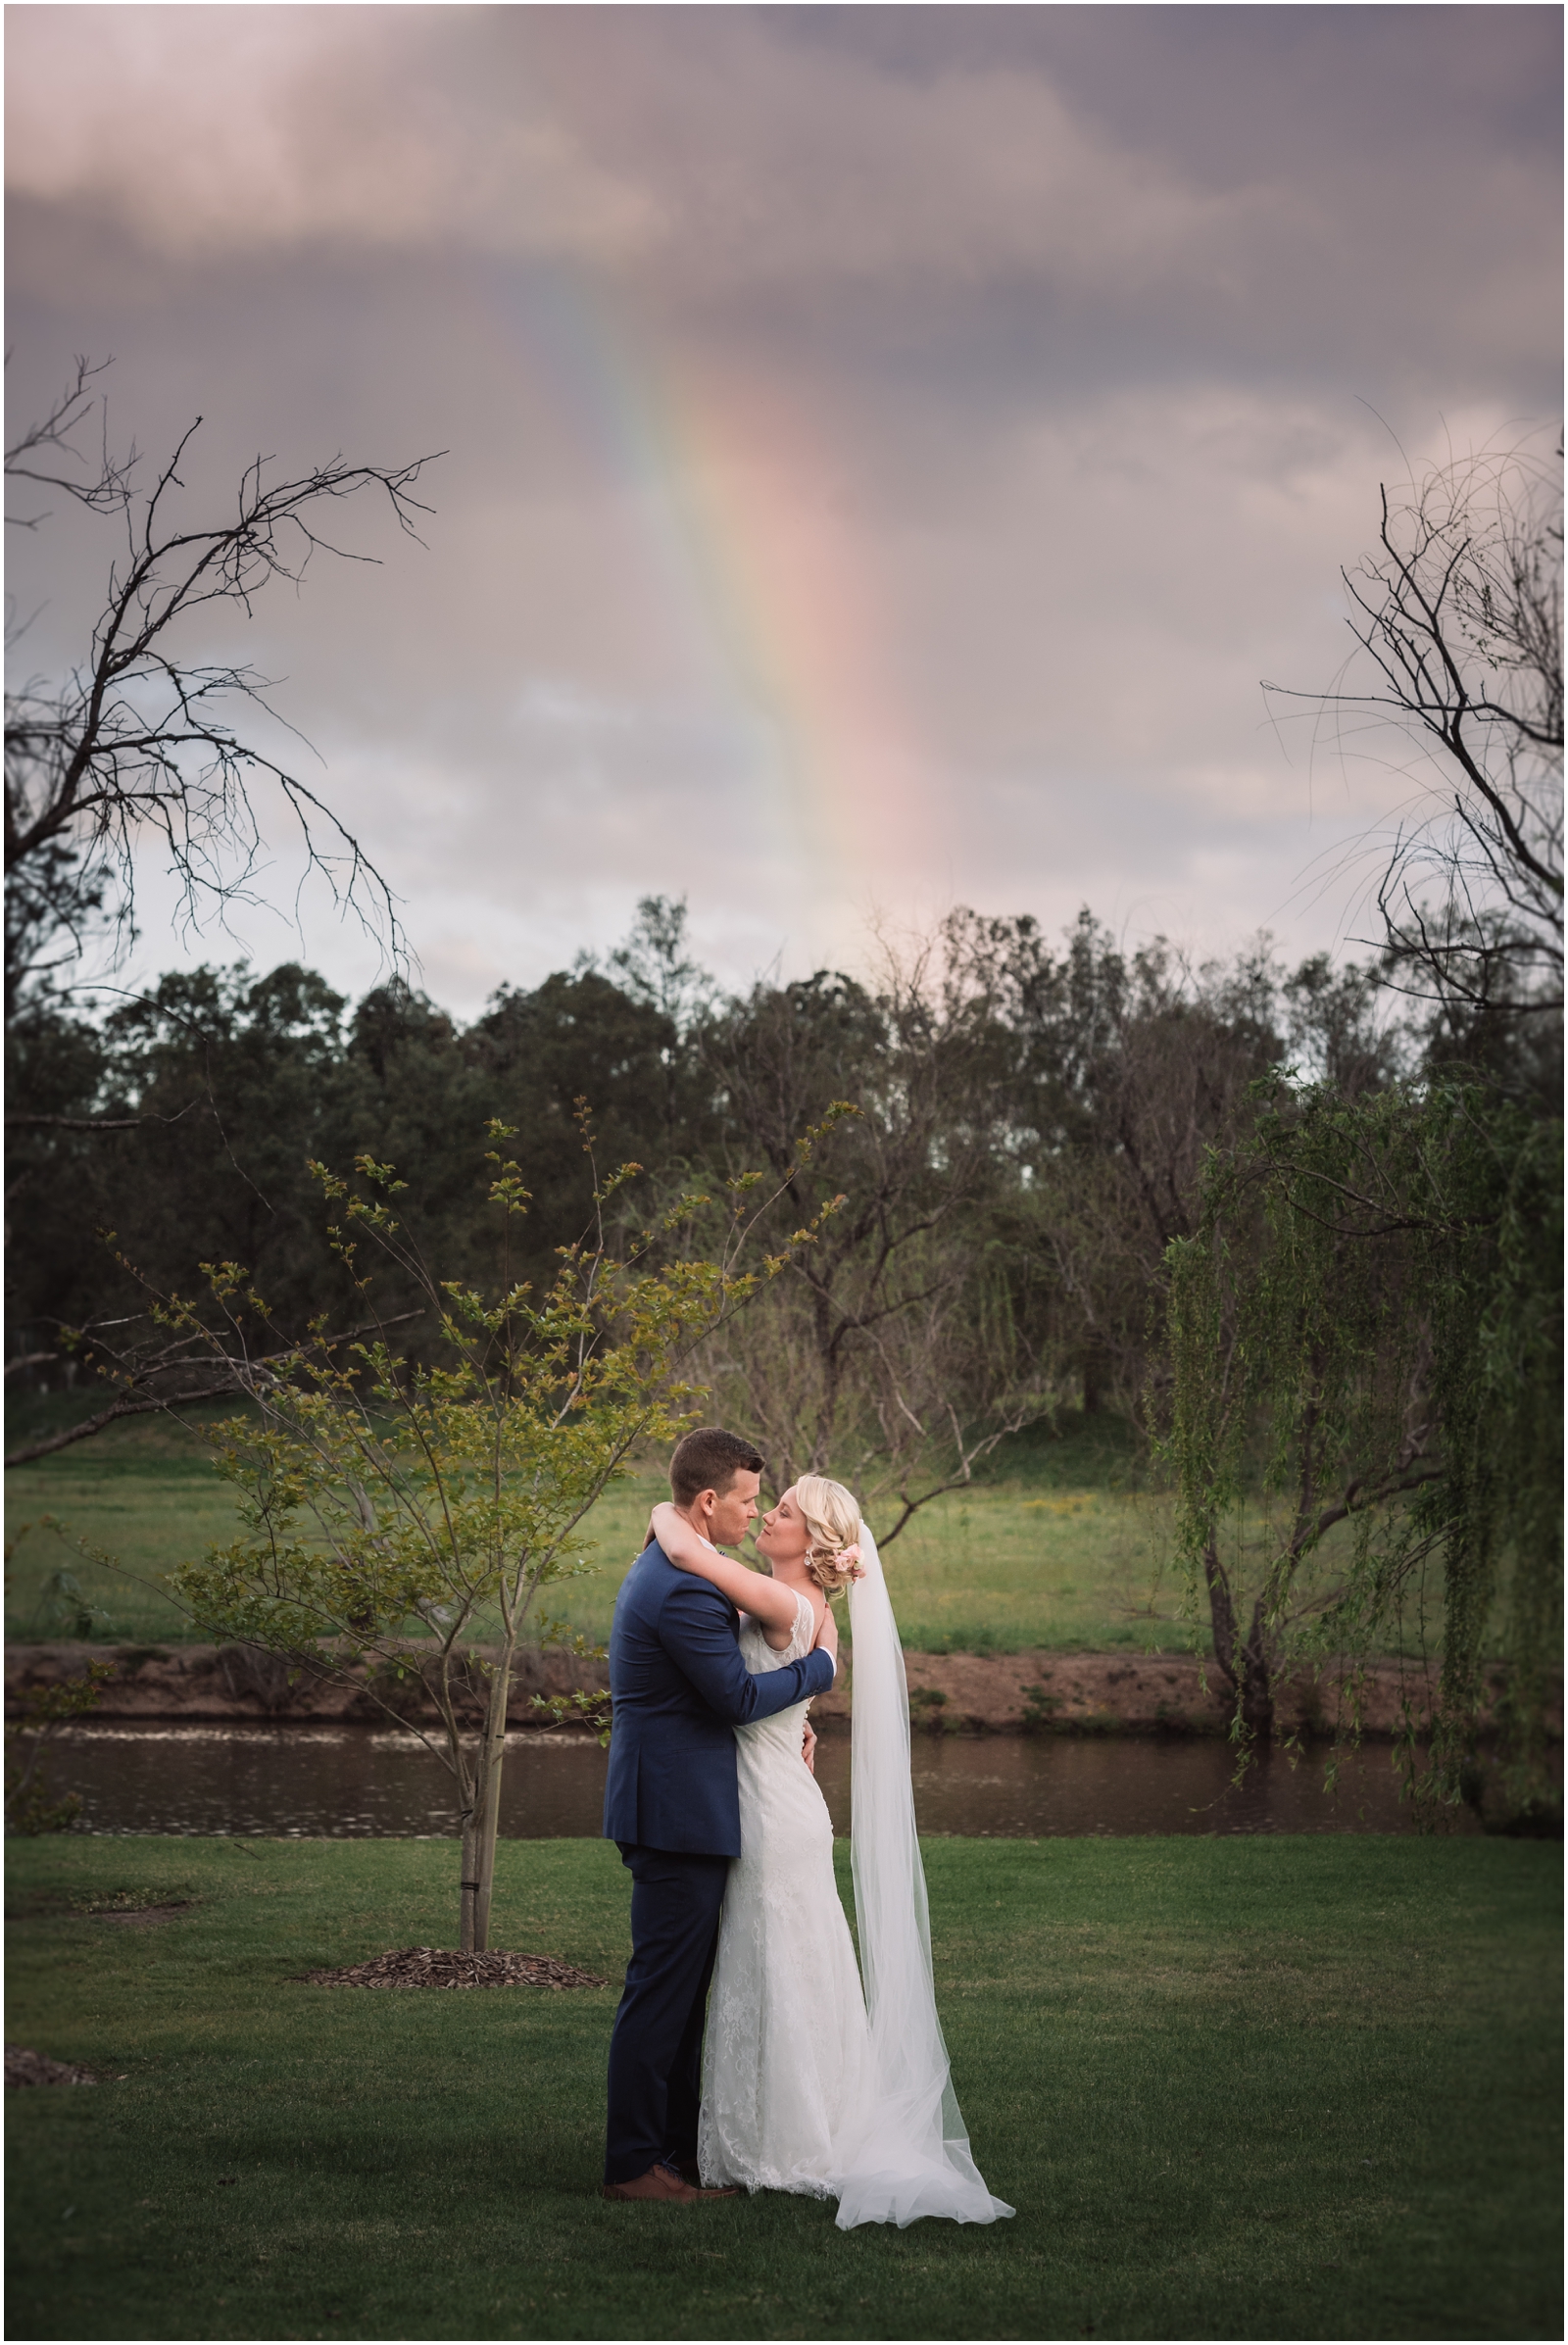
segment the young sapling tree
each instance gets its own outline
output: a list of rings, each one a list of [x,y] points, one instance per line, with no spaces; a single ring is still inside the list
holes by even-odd
[[[489,1194],[500,1220],[501,1275],[496,1294],[435,1274],[397,1217],[395,1169],[360,1155],[353,1180],[315,1167],[335,1215],[330,1240],[353,1280],[356,1317],[375,1332],[335,1341],[319,1321],[299,1343],[281,1343],[247,1275],[231,1263],[208,1269],[210,1308],[161,1299],[155,1314],[166,1329],[207,1344],[250,1405],[215,1431],[220,1467],[239,1494],[242,1536],[173,1574],[173,1587],[210,1634],[288,1655],[313,1672],[341,1676],[368,1661],[370,1692],[420,1736],[450,1776],[462,1830],[461,1946],[481,1953],[488,1942],[508,1709],[519,1647],[567,1641],[572,1633],[546,1610],[552,1589],[584,1571],[581,1526],[589,1510],[643,1444],[671,1442],[691,1420],[700,1390],[688,1374],[694,1350],[814,1233],[807,1230],[750,1270],[740,1266],[759,1216],[755,1176],[741,1176],[720,1213],[705,1197],[686,1197],[654,1227],[614,1241],[607,1209],[637,1168],[629,1165],[597,1187],[589,1233],[562,1251],[554,1284],[540,1295],[509,1277],[508,1241],[528,1201],[515,1163],[501,1152],[512,1131],[492,1121]],[[373,1276],[365,1258],[392,1266],[420,1298],[436,1341],[415,1357],[375,1327]],[[396,1681],[417,1674],[429,1689],[437,1723],[405,1718]],[[603,1697],[577,1694],[553,1704],[559,1714],[595,1715]]]

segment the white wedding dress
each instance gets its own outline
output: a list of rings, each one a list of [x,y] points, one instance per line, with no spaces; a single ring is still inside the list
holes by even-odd
[[[862,1577],[850,1592],[855,1667],[852,1761],[853,1859],[865,1993],[834,1876],[831,1822],[821,1793],[801,1756],[807,1702],[736,1730],[742,1854],[732,1865],[724,1897],[706,2030],[698,2159],[704,2180],[838,2198],[841,2229],[870,2221],[906,2224],[928,2215],[986,2223],[1014,2211],[989,2192],[973,2162],[952,2085],[934,1998],[925,1886],[914,1825],[906,1692],[901,1648],[873,1538],[861,1527]],[[804,1655],[815,1637],[812,1605],[800,1594],[790,1646],[775,1654],[755,1623],[743,1621],[739,1646],[749,1671],[762,1675]]]
[[[832,1825],[822,1793],[801,1756],[808,1702],[736,1729],[742,1847],[726,1884],[707,2023],[698,2156],[704,2181],[837,2196],[838,2143],[866,2094],[870,2059],[869,2030],[855,1951],[834,1878]],[[810,1650],[816,1626],[810,1601],[797,1594],[797,1624],[787,1650],[774,1653],[757,1624],[743,1620],[739,1650],[752,1675],[769,1673]]]

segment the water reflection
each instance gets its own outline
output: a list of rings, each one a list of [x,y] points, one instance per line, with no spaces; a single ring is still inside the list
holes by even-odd
[[[917,1736],[913,1764],[918,1822],[926,1833],[1014,1836],[1407,1831],[1412,1825],[1385,1745],[1347,1760],[1336,1797],[1325,1795],[1320,1751],[1294,1768],[1278,1757],[1233,1788],[1228,1750],[1215,1743],[1143,1739],[956,1738]],[[412,1734],[360,1728],[104,1725],[84,1730],[58,1752],[54,1781],[83,1795],[85,1828],[95,1832],[289,1836],[446,1836],[456,1830],[444,1771]],[[500,1828],[510,1837],[590,1836],[599,1833],[606,1755],[593,1740],[575,1735],[527,1734],[510,1737]],[[850,1829],[850,1740],[841,1734],[819,1743],[818,1774],[839,1833]]]

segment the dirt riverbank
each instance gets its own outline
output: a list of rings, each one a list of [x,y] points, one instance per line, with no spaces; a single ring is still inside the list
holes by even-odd
[[[1218,1674],[1188,1654],[1042,1650],[1009,1655],[906,1654],[915,1729],[934,1733],[1223,1734],[1229,1715]],[[429,1712],[417,1676],[377,1679],[373,1692],[363,1668],[347,1680],[326,1680],[242,1646],[17,1643],[6,1651],[7,1711],[15,1715],[25,1692],[81,1673],[92,1659],[116,1665],[96,1714],[107,1719],[178,1722],[387,1723],[388,1705],[401,1716]],[[556,1653],[519,1656],[509,1723],[515,1730],[550,1726],[551,1714],[533,1707],[533,1698],[606,1687],[606,1665]],[[1394,1734],[1404,1698],[1421,1717],[1429,1707],[1437,1672],[1382,1661],[1364,1670],[1361,1696],[1363,1731],[1378,1736]],[[1300,1676],[1280,1690],[1281,1725],[1329,1736],[1348,1710],[1343,1672],[1330,1666],[1317,1678]],[[814,1706],[821,1723],[848,1724],[854,1678]],[[411,1644],[408,1658],[416,1670],[430,1649]],[[1550,1730],[1561,1734],[1560,1681]]]

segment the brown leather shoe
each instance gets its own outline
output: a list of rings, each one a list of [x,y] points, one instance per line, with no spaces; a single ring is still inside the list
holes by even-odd
[[[700,2168],[696,2159],[681,2159],[668,2162],[686,2182],[702,2191],[704,2196],[720,2197],[739,2195],[739,2186],[733,2185],[717,2186],[704,2186]]]
[[[657,2164],[644,2174],[629,2181],[603,2185],[603,2194],[607,2199],[670,2204],[689,2204],[733,2194],[731,2192],[694,2187],[669,2168],[662,2164]]]

